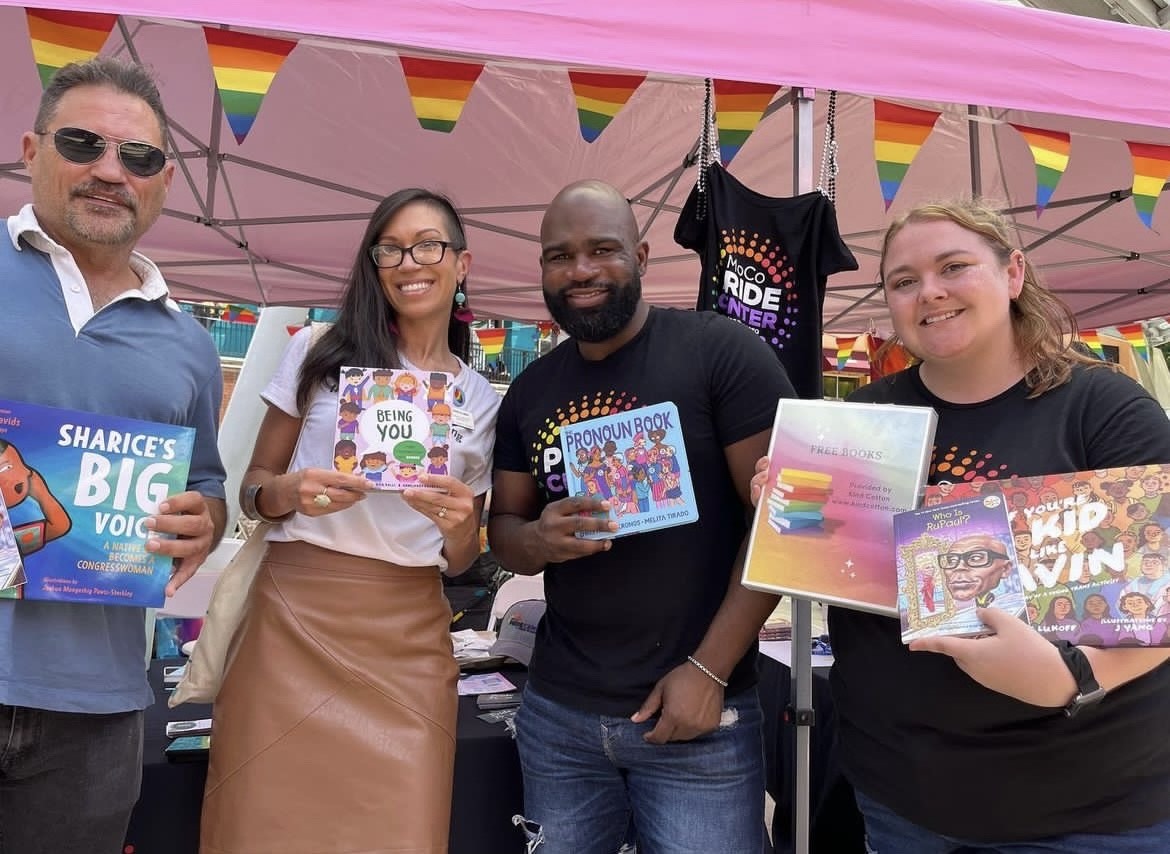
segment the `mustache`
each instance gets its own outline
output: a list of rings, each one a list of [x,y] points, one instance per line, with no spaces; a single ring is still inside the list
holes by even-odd
[[[98,180],[93,180],[72,188],[71,196],[75,197],[91,195],[97,195],[112,199],[133,211],[137,210],[136,202],[126,191],[117,185],[111,184]]]

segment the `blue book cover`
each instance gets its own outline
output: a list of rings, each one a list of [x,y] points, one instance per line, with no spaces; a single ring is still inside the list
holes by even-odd
[[[27,577],[25,585],[0,592],[0,597],[156,607],[165,602],[165,587],[173,570],[173,559],[146,551],[146,521],[166,498],[186,490],[195,431],[190,428],[9,401],[0,401],[0,488]]]
[[[611,503],[609,517],[619,524],[618,532],[577,532],[578,538],[597,539],[622,536],[695,522],[699,519],[677,407],[671,401],[560,426],[559,438],[565,462],[565,474],[570,496],[597,496]]]
[[[0,500],[0,591],[14,588],[26,583],[27,578],[23,569],[23,562],[21,558],[10,519],[5,504]]]
[[[925,636],[945,635],[974,636],[991,631],[976,616],[975,606],[1001,608],[1027,622],[1025,594],[1004,495],[997,487],[987,487],[978,497],[943,505],[928,506],[894,515],[894,535],[897,549],[898,601],[904,643]]]

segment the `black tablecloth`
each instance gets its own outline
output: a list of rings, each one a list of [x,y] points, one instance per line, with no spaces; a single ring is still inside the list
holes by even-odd
[[[522,833],[511,824],[511,817],[522,811],[522,779],[515,745],[503,724],[489,724],[479,720],[474,697],[460,697],[449,854],[521,854],[525,848]],[[206,759],[175,763],[168,761],[163,752],[170,739],[165,738],[165,722],[212,717],[211,706],[186,704],[169,710],[162,684],[162,666],[177,661],[154,661],[149,675],[157,702],[146,711],[142,785],[140,798],[132,816],[126,839],[125,854],[195,854],[198,848],[199,819],[207,768]],[[507,670],[505,676],[522,688],[527,672]]]
[[[811,729],[810,752],[810,854],[864,854],[864,828],[853,797],[852,789],[841,773],[837,757],[836,718],[828,681],[829,668],[814,668],[812,686],[815,726]],[[766,789],[775,801],[772,829],[774,854],[790,854],[793,850],[793,819],[795,775],[795,729],[783,721],[784,710],[790,703],[790,667],[761,654],[759,661],[759,691],[764,714],[766,761]]]

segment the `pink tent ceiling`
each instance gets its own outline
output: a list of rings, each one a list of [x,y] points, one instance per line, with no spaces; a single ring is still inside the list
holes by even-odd
[[[1089,327],[1170,313],[1170,200],[1157,206],[1151,230],[1141,223],[1128,196],[1133,172],[1126,141],[1170,145],[1170,97],[1162,78],[1170,63],[1170,36],[1163,32],[970,0],[899,0],[862,4],[839,0],[738,0],[716,7],[688,0],[583,5],[569,0],[540,2],[281,2],[204,0],[199,7],[175,2],[56,2],[42,6],[122,13],[104,52],[135,55],[158,72],[182,162],[163,217],[142,245],[164,268],[178,296],[237,302],[326,305],[334,301],[367,214],[382,195],[400,186],[419,184],[447,191],[468,214],[474,259],[471,301],[479,313],[536,320],[546,316],[537,285],[535,233],[543,205],[564,182],[593,175],[613,182],[634,199],[654,258],[644,284],[652,302],[691,306],[697,289],[698,263],[671,240],[678,209],[695,180],[695,169],[683,165],[700,132],[704,76],[841,89],[837,127],[840,146],[837,202],[840,225],[863,268],[832,278],[824,314],[829,328],[845,332],[885,323],[875,292],[877,240],[888,218],[915,201],[979,188],[1020,211],[1020,238]],[[279,73],[247,138],[239,145],[217,111],[202,23],[222,24],[300,40]],[[40,89],[22,9],[0,0],[0,48],[6,83],[0,96],[0,138],[9,140],[10,162],[0,155],[0,208],[9,212],[28,199],[28,186],[17,158],[19,134],[30,127]],[[412,111],[398,56],[442,56],[486,63],[453,133],[422,130]],[[887,215],[873,165],[873,95],[943,111]],[[569,67],[648,71],[650,75],[596,142],[582,140],[567,72]],[[731,164],[731,172],[760,192],[786,196],[792,189],[791,112],[776,104]],[[1036,218],[1033,157],[1009,122],[1072,133],[1071,162],[1046,211]],[[818,96],[815,161],[819,162],[826,95]]]

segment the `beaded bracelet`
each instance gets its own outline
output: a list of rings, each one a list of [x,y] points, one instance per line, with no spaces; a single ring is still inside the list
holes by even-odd
[[[702,672],[724,688],[728,687],[728,682],[722,679],[706,666],[692,656],[688,655],[687,660]]]

